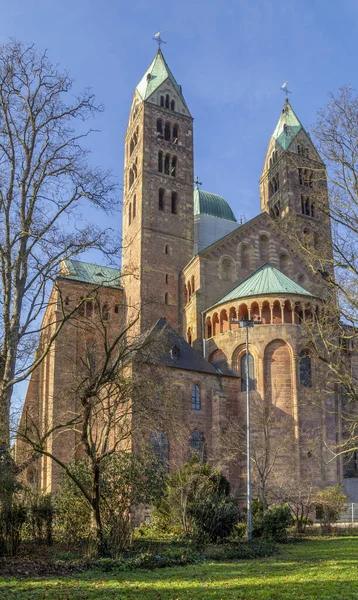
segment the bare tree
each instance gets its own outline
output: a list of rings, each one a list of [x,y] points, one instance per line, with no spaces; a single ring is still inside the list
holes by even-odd
[[[87,90],[75,97],[71,93],[73,83],[67,73],[62,73],[48,60],[46,53],[38,54],[34,47],[14,41],[0,47],[0,265],[1,269],[0,290],[1,317],[0,330],[1,345],[0,364],[0,445],[9,447],[10,404],[14,385],[26,379],[47,353],[52,341],[51,335],[33,360],[33,351],[38,342],[42,317],[48,301],[48,286],[53,281],[61,259],[74,256],[89,248],[103,248],[107,235],[97,226],[81,224],[81,209],[86,202],[106,212],[114,206],[114,185],[108,173],[89,166],[85,144],[92,130],[85,125],[86,121],[100,111],[91,92]]]
[[[313,130],[318,149],[325,164],[312,169],[314,174],[309,195],[315,206],[315,218],[310,220],[311,233],[307,236],[302,235],[302,218],[294,217],[280,224],[311,272],[316,275],[316,288],[323,301],[318,314],[304,325],[305,337],[313,352],[315,360],[325,365],[325,377],[321,378],[322,389],[328,397],[339,396],[339,406],[332,406],[329,410],[343,417],[340,446],[332,445],[328,448],[331,458],[358,450],[358,365],[356,354],[358,343],[358,134],[358,97],[350,86],[343,86],[336,96],[330,93],[330,101],[319,113],[317,122]],[[326,184],[326,168],[328,184],[328,202]]]
[[[108,550],[103,521],[104,500],[103,491],[103,477],[110,458],[139,449],[140,455],[149,444],[149,431],[155,431],[161,424],[165,408],[163,399],[169,394],[163,385],[151,380],[149,373],[159,361],[159,355],[166,343],[161,331],[133,338],[129,333],[136,324],[136,320],[116,328],[103,314],[100,302],[97,298],[91,318],[75,317],[62,330],[62,334],[71,339],[65,329],[78,327],[85,341],[90,333],[90,342],[82,344],[82,354],[76,374],[72,376],[67,388],[60,390],[53,401],[63,406],[63,410],[51,427],[46,427],[46,419],[39,419],[37,408],[25,407],[17,434],[18,439],[22,447],[22,456],[27,455],[27,465],[41,457],[48,457],[72,480],[90,506],[94,524],[98,553],[103,556]],[[69,442],[70,435],[73,445],[71,455],[86,458],[90,482],[87,486],[79,475],[76,464],[64,458],[63,449]],[[142,437],[147,438],[147,443],[143,443]],[[118,505],[122,506],[119,498]]]
[[[270,483],[281,474],[284,467],[283,461],[293,437],[292,422],[292,417],[282,411],[279,407],[279,395],[272,397],[267,393],[263,398],[256,392],[251,392],[251,462],[252,484],[256,489],[265,511],[267,503],[267,494],[270,490]],[[222,436],[223,453],[227,460],[238,461],[245,473],[247,464],[246,441],[246,425],[239,419],[230,422],[227,429]]]

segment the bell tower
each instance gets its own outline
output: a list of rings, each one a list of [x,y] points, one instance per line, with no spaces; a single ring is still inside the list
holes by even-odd
[[[317,251],[317,244],[324,242],[325,249],[324,254],[329,256],[332,251],[328,196],[327,179],[325,166],[310,137],[297,117],[290,103],[286,97],[276,128],[270,139],[260,180],[260,194],[261,210],[269,213],[272,218],[278,221],[282,220],[282,226],[291,234],[296,236],[306,248],[310,244],[314,244]]]
[[[125,290],[129,322],[138,316],[137,331],[145,331],[161,317],[166,317],[175,329],[179,329],[179,274],[193,256],[194,228],[193,205],[193,121],[179,85],[172,74],[159,47],[155,57],[136,89],[133,98],[125,140],[124,189],[123,222],[123,283]]]

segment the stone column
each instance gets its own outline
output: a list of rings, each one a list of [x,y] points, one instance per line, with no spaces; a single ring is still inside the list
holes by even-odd
[[[284,302],[280,302],[281,312],[281,322],[283,325],[284,321]]]

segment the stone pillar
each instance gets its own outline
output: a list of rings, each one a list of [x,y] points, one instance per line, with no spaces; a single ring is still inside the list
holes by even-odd
[[[283,325],[284,321],[284,302],[280,302],[281,312],[281,322]]]
[[[270,323],[273,324],[273,307],[275,305],[271,302],[269,303],[270,311]]]

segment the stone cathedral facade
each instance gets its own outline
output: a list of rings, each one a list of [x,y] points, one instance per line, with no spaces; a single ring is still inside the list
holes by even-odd
[[[260,180],[261,212],[248,222],[238,223],[230,206],[220,195],[201,190],[194,182],[193,118],[182,91],[159,49],[152,63],[135,89],[125,139],[123,225],[123,262],[119,271],[74,260],[64,261],[57,285],[69,303],[89,295],[92,286],[96,287],[105,306],[109,325],[115,331],[135,318],[135,335],[143,335],[153,327],[162,331],[167,341],[159,367],[173,384],[180,387],[188,436],[181,447],[170,431],[153,431],[150,438],[157,453],[173,468],[186,459],[190,448],[202,451],[208,461],[224,465],[235,492],[245,495],[245,468],[243,458],[226,458],[225,437],[233,423],[244,427],[246,418],[245,331],[232,321],[250,318],[258,323],[250,331],[249,347],[250,387],[253,410],[259,412],[260,403],[268,402],[276,411],[276,421],[271,434],[282,443],[279,452],[281,477],[292,476],[297,481],[311,471],[319,485],[330,485],[342,481],[342,464],[325,461],[325,447],[336,445],[339,428],[335,394],[320,398],[319,404],[310,400],[320,381],[302,334],[302,326],[319,308],[321,301],[319,283],[308,270],[282,231],[277,228],[277,220],[295,216],[304,236],[330,227],[310,198],[310,170],[325,168],[306,130],[286,99],[269,144]],[[70,396],[64,392],[69,376],[75,379],[86,344],[86,335],[68,324],[56,339],[53,350],[31,378],[23,415],[30,406],[40,424],[54,425],[69,408]],[[44,457],[27,470],[27,479],[45,491],[56,490],[60,469]],[[48,443],[66,462],[78,454],[76,433],[67,432],[60,436],[51,436]],[[57,308],[55,290],[45,320]],[[320,181],[321,194],[328,201],[326,181]],[[87,302],[82,314],[93,309]],[[25,451],[17,442],[18,455]]]

